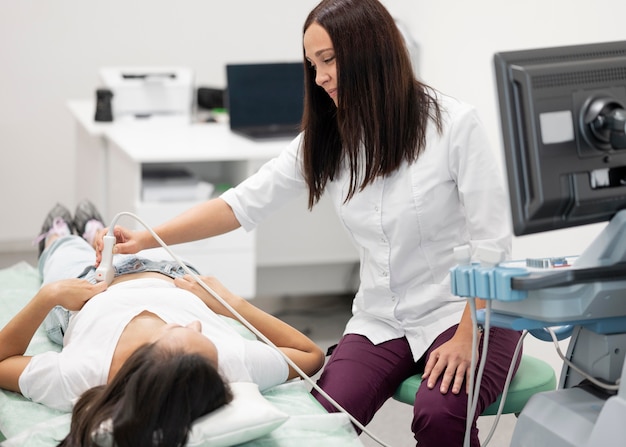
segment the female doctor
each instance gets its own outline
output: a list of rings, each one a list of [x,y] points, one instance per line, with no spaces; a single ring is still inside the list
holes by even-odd
[[[477,112],[468,105],[436,91],[415,78],[406,46],[389,12],[376,0],[324,0],[314,8],[304,23],[305,102],[301,133],[282,153],[241,184],[157,227],[156,232],[168,245],[215,236],[240,227],[250,231],[281,206],[306,192],[310,209],[326,194],[330,197],[345,228],[360,252],[360,286],[353,302],[353,314],[319,381],[319,386],[365,425],[405,378],[422,371],[424,380],[416,396],[412,429],[420,446],[463,445],[472,349],[472,324],[466,301],[450,294],[449,269],[454,266],[453,249],[460,245],[485,246],[510,254],[507,202],[501,176]],[[500,395],[520,333],[493,327],[476,415]],[[116,253],[132,253],[157,245],[149,232],[115,227]],[[480,445],[474,419],[470,445]],[[328,411],[337,411],[324,398],[313,392]]]

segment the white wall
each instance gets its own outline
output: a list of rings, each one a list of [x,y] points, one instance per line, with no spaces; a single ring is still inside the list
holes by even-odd
[[[102,2],[30,0],[26,2],[0,2],[0,55],[2,62],[0,73],[0,184],[2,217],[0,224],[0,251],[28,249],[48,210],[58,201],[73,209],[76,201],[84,197],[74,189],[73,149],[74,124],[66,107],[67,99],[93,98],[99,85],[98,70],[101,66],[132,65],[176,65],[192,67],[199,85],[225,87],[224,63],[231,62],[301,60],[301,28],[306,16],[319,0],[232,0],[225,2],[190,0],[179,2],[168,0],[113,0]],[[411,4],[405,1],[393,0],[384,3],[395,6],[394,14],[406,16]]]
[[[165,0],[113,0],[97,3],[78,0],[33,0],[26,2],[0,2],[0,54],[3,68],[0,72],[0,145],[4,161],[0,164],[0,184],[3,218],[0,222],[0,250],[25,245],[38,231],[43,217],[54,202],[59,201],[72,207],[81,196],[73,187],[73,122],[65,106],[66,99],[91,98],[99,84],[97,73],[99,67],[107,65],[184,65],[194,69],[199,84],[224,87],[224,63],[231,61],[291,60],[301,58],[301,24],[317,0],[233,0],[226,2],[195,0],[176,2]],[[420,45],[420,73],[423,79],[437,88],[477,106],[493,140],[495,156],[499,156],[499,126],[492,70],[492,55],[497,51],[589,42],[626,39],[626,3],[615,0],[591,3],[580,0],[525,1],[479,0],[471,2],[452,0],[424,1],[382,0],[390,11],[407,25]],[[597,232],[603,224],[515,239],[514,253],[517,257],[580,253]]]
[[[168,0],[114,0],[96,3],[77,0],[34,0],[26,2],[0,2],[0,55],[3,59],[0,74],[0,147],[3,161],[0,165],[1,208],[10,212],[0,222],[0,250],[24,249],[36,234],[48,209],[58,200],[71,208],[83,197],[74,191],[73,150],[73,122],[65,106],[67,99],[91,98],[99,84],[97,73],[101,66],[130,65],[178,65],[191,67],[195,72],[198,84],[221,87],[225,84],[224,63],[243,61],[299,60],[301,56],[301,28],[306,15],[319,0],[232,0],[225,2],[194,0],[179,2]],[[407,6],[396,0],[405,11]]]
[[[224,87],[224,63],[240,61],[295,60],[301,57],[301,26],[308,12],[318,0],[232,0],[225,2],[190,0],[179,2],[164,0],[111,0],[104,2],[85,2],[81,0],[33,0],[25,2],[0,2],[0,55],[2,59],[0,74],[0,184],[2,217],[0,221],[0,250],[23,249],[36,234],[48,209],[58,200],[72,208],[81,195],[74,191],[73,150],[73,122],[65,106],[66,100],[92,97],[98,85],[97,70],[103,65],[183,65],[194,69],[199,84]],[[500,157],[498,117],[492,69],[492,56],[496,51],[626,39],[626,2],[616,0],[593,2],[578,0],[477,0],[473,1],[445,0],[430,1],[383,0],[393,15],[406,24],[420,45],[420,75],[428,84],[477,106],[492,138],[495,156]],[[579,228],[517,238],[514,245],[514,257],[579,254],[604,225],[598,224]],[[532,341],[527,344],[531,351],[559,366],[549,345]]]
[[[301,60],[301,24],[318,0],[231,0],[224,2],[193,0],[178,2],[167,0],[110,0],[103,2],[29,0],[25,2],[0,2],[0,54],[2,65],[0,72],[0,182],[2,218],[0,222],[0,250],[28,248],[30,241],[37,233],[48,210],[58,201],[73,209],[75,201],[84,198],[74,188],[73,149],[73,122],[65,104],[68,99],[93,98],[99,85],[98,70],[101,66],[132,65],[177,65],[191,67],[195,72],[198,84],[221,87],[225,84],[224,64],[228,62],[283,60]]]
[[[626,3],[615,0],[592,3],[581,0],[529,0],[525,1],[497,0],[480,0],[469,2],[450,0],[418,1],[410,18],[410,26],[417,40],[421,45],[421,75],[426,82],[443,91],[475,105],[487,127],[497,152],[500,157],[499,119],[492,60],[494,52],[513,50],[626,39]],[[514,240],[514,257],[568,255],[579,254],[591,241],[604,224],[597,224],[588,226],[518,238]]]

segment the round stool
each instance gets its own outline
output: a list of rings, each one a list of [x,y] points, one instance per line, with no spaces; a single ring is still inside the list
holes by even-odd
[[[556,387],[556,377],[553,368],[545,362],[541,360],[527,355],[523,355],[517,372],[510,384],[503,409],[502,414],[519,414],[532,395],[540,392],[554,390]],[[413,406],[416,393],[421,381],[421,374],[416,374],[403,381],[397,389],[393,397],[396,400]],[[496,401],[486,408],[482,415],[496,415],[498,410],[502,396],[500,395]]]

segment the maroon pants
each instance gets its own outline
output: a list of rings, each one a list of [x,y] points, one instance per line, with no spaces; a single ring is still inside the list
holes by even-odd
[[[352,334],[345,335],[334,350],[318,382],[319,386],[360,422],[364,425],[369,423],[378,409],[392,396],[401,382],[411,375],[423,372],[425,362],[432,351],[450,339],[455,333],[456,325],[441,333],[419,362],[414,362],[406,337],[374,345],[364,336]],[[420,447],[439,446],[462,446],[465,432],[468,396],[464,390],[457,395],[449,391],[445,395],[439,391],[441,376],[434,388],[429,390],[424,381],[416,393],[412,431]],[[476,447],[480,445],[476,420],[483,410],[497,399],[503,388],[516,345],[521,335],[519,332],[500,328],[491,328],[487,355],[476,412],[471,431],[471,446]],[[312,395],[330,412],[338,411],[314,389]],[[481,340],[479,352],[483,353]],[[516,368],[520,365],[518,357]]]

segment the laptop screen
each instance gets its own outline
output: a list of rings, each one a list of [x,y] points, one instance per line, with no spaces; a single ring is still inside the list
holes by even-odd
[[[244,131],[248,128],[263,128],[274,129],[287,126],[293,128],[296,133],[300,125],[303,109],[304,87],[303,62],[285,62],[283,63],[232,64],[226,65],[227,75],[227,106],[230,118],[230,126],[233,131]]]

